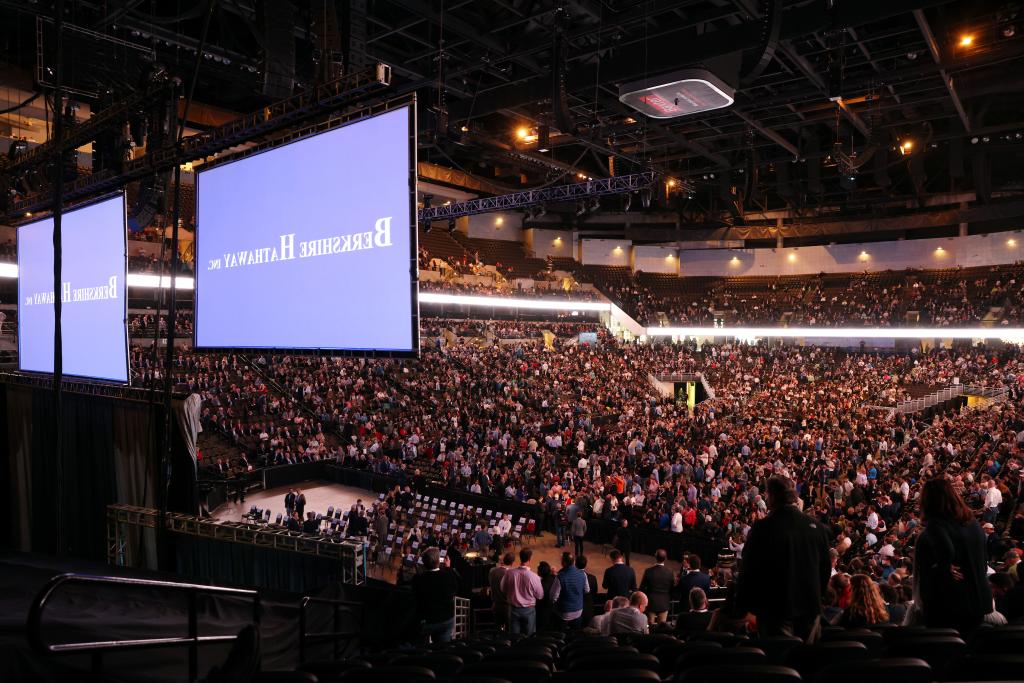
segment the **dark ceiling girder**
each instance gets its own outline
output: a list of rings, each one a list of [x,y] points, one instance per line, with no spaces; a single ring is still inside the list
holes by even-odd
[[[799,151],[796,147],[777,132],[766,127],[745,113],[737,109],[731,111],[738,117],[760,133],[765,137],[774,142],[791,154],[795,158],[799,157]]]
[[[942,56],[936,39],[922,9],[914,9],[913,14],[935,64],[939,66],[939,72],[948,93],[966,132],[971,133],[971,122],[957,92],[952,78],[942,66]]]
[[[654,74],[758,46],[761,33],[761,22],[749,21],[739,25],[695,36],[683,30],[670,32],[650,41],[620,48],[613,58],[601,60],[600,66],[587,64],[570,69],[566,79],[569,90],[593,86],[599,76],[602,83],[618,83],[640,78],[646,74]],[[855,26],[884,19],[917,9],[946,3],[951,0],[859,0],[855,2],[839,3],[831,14],[822,2],[786,12],[780,35],[781,40],[801,38],[835,26]],[[521,83],[497,88],[477,98],[476,103],[456,103],[449,109],[453,121],[464,120],[472,110],[473,115],[484,115],[502,108],[513,108],[542,98]]]

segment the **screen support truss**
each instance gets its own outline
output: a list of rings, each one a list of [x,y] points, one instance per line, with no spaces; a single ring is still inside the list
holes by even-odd
[[[423,208],[419,212],[419,219],[421,223],[497,211],[518,209],[550,202],[561,202],[581,200],[604,195],[621,194],[642,190],[651,187],[655,182],[657,175],[653,170],[641,173],[590,180],[584,182],[533,190],[529,190],[434,207]]]

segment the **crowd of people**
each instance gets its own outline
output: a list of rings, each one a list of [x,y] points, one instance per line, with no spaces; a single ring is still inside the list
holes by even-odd
[[[655,530],[712,539],[736,560],[702,569],[696,556],[684,558],[685,573],[672,578],[671,596],[702,615],[708,588],[730,588],[729,599],[719,608],[714,628],[740,632],[754,628],[748,613],[757,614],[735,579],[737,570],[757,547],[753,530],[772,514],[770,480],[777,475],[793,482],[793,506],[823,529],[829,571],[821,581],[826,615],[840,625],[905,620],[922,598],[915,584],[914,558],[928,522],[923,496],[929,481],[946,481],[962,504],[957,519],[976,521],[985,537],[983,563],[993,571],[985,586],[994,595],[993,620],[1024,617],[1014,569],[1024,537],[1021,476],[1024,414],[1018,406],[1024,380],[1024,357],[1015,349],[963,348],[886,354],[815,347],[626,343],[602,333],[600,345],[578,345],[558,335],[550,348],[539,332],[558,323],[427,320],[420,360],[322,358],[265,354],[253,358],[182,351],[175,359],[176,383],[201,396],[203,428],[230,440],[248,464],[266,466],[328,458],[347,467],[370,470],[410,483],[425,479],[450,488],[534,506],[543,525],[573,550],[562,571],[577,565],[586,524],[599,520],[619,530],[613,541],[626,564],[630,548],[628,529]],[[957,382],[1003,388],[1007,399],[981,407],[940,406],[929,415],[892,415],[878,406],[892,406],[917,391],[935,390]],[[700,373],[716,395],[692,408],[660,394],[648,379],[649,374]],[[461,343],[493,326],[530,341],[511,344]],[[652,593],[639,584],[621,597],[636,611],[652,610]],[[449,549],[474,545],[473,533],[417,541]],[[143,351],[131,363],[141,382],[160,378]],[[550,587],[563,573],[549,567],[537,576]],[[444,329],[457,337],[440,343],[428,336]],[[622,615],[606,621],[640,622]],[[706,617],[683,617],[690,626]],[[374,515],[365,524],[371,539]],[[524,616],[517,629],[532,628]]]

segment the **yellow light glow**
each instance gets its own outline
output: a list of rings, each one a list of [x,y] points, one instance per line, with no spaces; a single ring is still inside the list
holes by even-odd
[[[1007,245],[1010,247],[1015,247],[1017,243],[1015,239],[1011,238],[1007,240]]]
[[[612,250],[616,253],[620,253],[622,252],[622,248],[621,246],[617,246]]]
[[[529,129],[525,127],[519,127],[516,132],[516,137],[522,140],[526,138],[529,134]]]
[[[667,184],[669,188],[673,188],[677,185],[677,181],[674,179],[670,178],[667,182]]]
[[[974,38],[973,35],[965,34],[960,38],[959,45],[962,47],[970,47],[973,43]]]
[[[504,221],[502,216],[497,216],[495,219],[495,225],[500,226],[502,225]]]
[[[562,238],[561,237],[557,237],[555,238],[554,238],[553,242],[557,244],[562,242]]]
[[[901,154],[905,155],[910,154],[913,148],[913,140],[905,140],[900,144],[900,148]]]
[[[26,212],[25,215],[25,217],[32,217],[32,212]]]
[[[942,255],[945,251],[943,247],[939,246],[935,250],[936,255]]]
[[[730,261],[730,263],[734,265],[739,264],[740,260],[737,256],[733,256]]]
[[[469,132],[469,127],[464,125],[460,129],[462,133]]]
[[[862,250],[860,253],[859,257],[862,261],[870,259],[870,254],[869,256],[868,252]]]
[[[791,253],[789,254],[788,255],[788,260],[791,262],[795,261],[797,257],[795,253]]]

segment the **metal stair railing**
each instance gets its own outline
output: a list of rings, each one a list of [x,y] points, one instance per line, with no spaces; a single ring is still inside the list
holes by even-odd
[[[230,643],[237,639],[237,635],[199,636],[198,615],[198,595],[206,594],[252,600],[253,606],[253,624],[260,625],[260,594],[254,590],[167,581],[72,573],[64,573],[52,578],[37,595],[31,604],[27,624],[27,637],[31,646],[39,652],[46,654],[91,654],[93,674],[96,680],[102,680],[103,653],[121,650],[188,646],[189,681],[198,681],[198,645],[203,644]],[[148,588],[183,593],[187,596],[187,635],[123,640],[106,640],[52,643],[47,641],[43,632],[43,616],[52,598],[62,587],[74,584],[92,586],[99,585]]]

